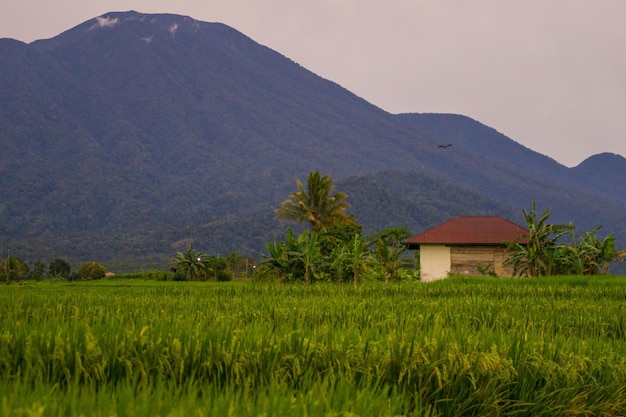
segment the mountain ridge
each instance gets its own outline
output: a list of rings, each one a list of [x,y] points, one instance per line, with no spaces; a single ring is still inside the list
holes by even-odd
[[[624,241],[626,225],[619,183],[606,183],[595,167],[570,169],[465,116],[440,114],[391,114],[224,24],[200,22],[185,16],[116,11],[84,22],[53,38],[26,44],[0,40],[0,119],[4,128],[0,133],[4,151],[0,159],[0,175],[7,180],[0,209],[0,245],[18,248],[30,256],[112,260],[125,257],[173,257],[175,243],[190,238],[198,248],[215,253],[237,250],[258,255],[265,242],[280,234],[285,225],[273,220],[273,210],[310,171],[319,170],[347,188],[358,220],[370,231],[383,227],[407,226],[414,234],[455,214],[505,214],[521,222],[521,211],[534,199],[541,205],[554,205],[554,215],[588,230],[602,222]],[[612,170],[619,169],[625,162],[617,159]],[[444,198],[438,190],[448,190],[450,197]],[[452,142],[448,150],[437,147]]]

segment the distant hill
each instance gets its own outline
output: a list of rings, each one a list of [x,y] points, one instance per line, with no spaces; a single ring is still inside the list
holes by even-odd
[[[0,206],[0,247],[26,259],[51,260],[58,256],[77,261],[96,260],[113,264],[162,266],[191,241],[198,249],[215,254],[238,251],[258,257],[266,242],[282,234],[286,225],[275,220],[272,212],[295,188],[294,180],[316,170],[335,178],[338,189],[347,192],[352,212],[368,231],[403,226],[416,233],[454,215],[499,214],[521,222],[521,212],[535,198],[540,208],[552,205],[555,221],[572,221],[585,231],[601,224],[616,233],[622,246],[626,246],[625,185],[626,162],[623,157],[598,155],[571,170],[466,116],[442,114],[389,114],[333,82],[320,77],[282,55],[223,24],[201,22],[185,16],[116,11],[91,19],[53,38],[27,44],[9,39],[0,40],[0,175],[2,179]]]
[[[584,184],[596,191],[610,198],[626,203],[626,159],[621,155],[610,153],[603,153],[590,157],[577,166],[571,169],[572,175],[579,183]]]

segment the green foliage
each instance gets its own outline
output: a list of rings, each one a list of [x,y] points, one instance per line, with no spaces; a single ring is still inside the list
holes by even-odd
[[[161,270],[154,268],[138,272],[126,273],[120,273],[109,277],[109,280],[122,281],[134,280],[153,281],[176,281],[176,272]],[[184,280],[184,277],[180,280]]]
[[[380,232],[374,234],[373,239],[375,243],[374,253],[374,257],[377,261],[383,278],[385,282],[392,280],[397,279],[398,273],[403,266],[401,262],[402,260],[401,256],[406,250],[405,240],[411,237],[411,233],[403,226],[398,228],[388,228]]]
[[[180,280],[195,281],[201,280],[202,281],[212,280],[223,281],[231,281],[233,278],[232,268],[239,263],[239,257],[235,254],[230,254],[226,258],[210,256],[202,252],[198,252],[191,245],[186,252],[178,252],[176,258],[171,262],[170,267],[171,271],[175,273],[173,279],[176,281]]]
[[[494,270],[493,271],[492,265],[483,266],[481,265],[477,265],[476,268],[479,273],[483,276],[486,276],[497,277],[497,275]]]
[[[304,273],[303,277],[305,282],[308,283],[316,281],[318,276],[317,271],[320,262],[322,258],[320,248],[318,244],[318,233],[308,233],[304,232],[299,235],[296,242],[297,248],[288,252],[287,254],[298,269],[302,269]]]
[[[596,275],[601,272],[608,273],[610,264],[618,260],[618,252],[615,248],[615,239],[611,232],[601,240],[597,235],[602,226],[597,227],[591,231],[584,233],[582,237],[577,240],[574,226],[571,221],[568,225],[555,225],[547,222],[550,215],[550,207],[546,208],[542,215],[538,219],[534,200],[530,212],[523,211],[525,216],[529,232],[517,241],[508,243],[508,248],[514,252],[505,263],[514,265],[514,274],[534,276],[569,275]],[[558,243],[558,239],[569,232],[571,237],[571,244]],[[527,239],[527,243],[522,242]]]
[[[325,232],[310,233],[306,231],[297,236],[291,228],[287,229],[284,241],[276,241],[265,244],[268,251],[255,278],[266,279],[275,276],[282,282],[293,282],[302,281],[308,283],[319,281],[352,282],[356,285],[358,281],[378,275],[386,280],[412,277],[412,272],[405,272],[413,269],[412,258],[400,256],[407,249],[403,243],[411,234],[404,228],[387,229],[374,236],[375,250],[371,251],[372,241],[359,234],[360,227],[353,225],[344,225],[339,227],[332,228]]]
[[[299,281],[310,283],[321,279],[320,271],[322,262],[324,261],[318,241],[318,234],[305,231],[296,236],[292,228],[287,228],[284,242],[275,241],[266,245],[269,254],[262,261],[259,273],[261,277],[266,276],[272,273],[277,273],[280,280],[288,282]]]
[[[93,262],[89,262],[81,264],[78,270],[78,279],[85,280],[98,280],[104,278],[106,275],[107,270],[104,266],[98,263],[91,261]]]
[[[318,241],[322,254],[328,255],[334,251],[340,249],[345,245],[350,243],[353,239],[355,235],[363,235],[363,228],[351,214],[351,222],[344,224],[339,224],[331,226],[325,231],[318,234]]]
[[[244,256],[239,252],[229,252],[225,258],[226,268],[226,272],[230,275],[231,279],[235,278],[239,279],[244,278],[250,278],[253,270],[257,263],[257,260],[253,258],[248,256]],[[218,275],[218,281],[219,279],[219,273]]]
[[[61,258],[57,258],[49,263],[48,272],[50,278],[58,278],[69,279],[71,272],[71,267],[68,262]]]
[[[590,232],[585,233],[583,240],[591,247],[595,248],[595,262],[597,265],[597,270],[606,274],[609,272],[610,264],[617,261],[619,252],[616,249],[615,245],[616,240],[612,231],[602,239],[597,236],[597,232],[603,227],[599,226]]]
[[[29,279],[40,280],[45,277],[45,272],[46,264],[42,261],[34,261],[33,264],[33,268],[29,271],[28,276]]]
[[[280,206],[276,211],[276,217],[279,219],[289,219],[294,220],[299,224],[305,222],[309,222],[311,232],[325,231],[333,225],[350,223],[354,220],[345,213],[349,205],[345,200],[347,196],[345,193],[337,192],[333,195],[331,195],[334,188],[333,181],[328,175],[323,176],[317,171],[308,173],[306,189],[300,180],[296,179],[296,183],[298,187],[298,191],[292,193],[289,199],[282,202]]]
[[[232,280],[232,273],[228,269],[228,260],[219,256],[218,257],[212,256],[206,256],[203,260],[207,274],[208,278],[212,278],[219,281],[228,281]]]
[[[556,243],[557,239],[567,233],[571,228],[571,226],[549,224],[547,221],[550,216],[551,209],[548,206],[538,218],[535,201],[533,199],[530,211],[523,210],[523,212],[529,232],[520,237],[517,241],[508,243],[508,248],[514,252],[512,256],[506,261],[506,264],[512,264],[514,268],[514,275],[527,275],[532,277],[550,275],[555,271],[558,252]]]
[[[231,273],[227,271],[217,271],[216,276],[216,280],[220,282],[225,282],[232,281],[233,279],[232,273]]]
[[[275,272],[280,282],[291,279],[292,270],[289,259],[287,254],[286,245],[291,235],[293,240],[293,230],[288,227],[286,234],[286,242],[275,241],[266,243],[266,248],[268,252],[268,255],[264,255],[264,258],[258,270],[255,275],[255,279],[262,279],[271,278]]]
[[[196,251],[191,245],[186,252],[178,252],[175,259],[171,263],[171,269],[175,272],[182,274],[186,280],[194,281],[201,280],[207,280],[209,272],[210,272],[207,261],[207,255],[201,252]]]
[[[290,218],[300,222],[308,220],[311,227],[310,233],[302,232],[297,238],[291,227],[287,230],[285,241],[266,244],[269,254],[263,262],[260,277],[275,272],[281,280],[292,281],[302,280],[307,283],[328,279],[338,282],[351,281],[356,285],[362,275],[367,273],[371,264],[381,272],[385,280],[396,277],[401,268],[400,256],[406,249],[404,242],[411,235],[406,228],[390,228],[374,235],[376,248],[372,257],[368,247],[372,244],[361,235],[362,227],[354,218],[343,213],[348,204],[341,202],[346,194],[338,193],[331,197],[332,181],[327,176],[321,177],[319,172],[311,172],[309,176],[306,190],[301,182],[296,180],[300,191],[291,194],[291,199],[284,201],[276,212],[278,218]]]
[[[332,255],[331,269],[335,271],[337,281],[343,281],[345,277],[351,275],[353,283],[356,286],[360,276],[368,272],[368,263],[370,259],[370,255],[368,250],[369,244],[364,237],[357,233],[353,235],[352,241],[340,246]]]
[[[9,256],[0,262],[0,280],[9,283],[12,281],[23,279],[26,277],[29,272],[29,268],[20,258],[13,256]]]

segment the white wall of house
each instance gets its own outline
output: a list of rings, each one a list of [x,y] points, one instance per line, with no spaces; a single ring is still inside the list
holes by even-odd
[[[420,281],[433,281],[439,279],[446,278],[451,268],[451,252],[449,247],[442,245],[430,245],[422,244],[420,247]]]

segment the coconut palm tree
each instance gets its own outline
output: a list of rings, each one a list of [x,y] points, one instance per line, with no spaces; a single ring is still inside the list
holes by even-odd
[[[290,198],[282,202],[280,206],[276,211],[276,217],[279,219],[289,219],[294,220],[299,224],[308,221],[312,233],[324,231],[332,225],[353,223],[353,220],[345,212],[349,205],[345,200],[347,195],[341,192],[337,192],[333,195],[331,195],[334,188],[333,182],[328,175],[323,176],[317,171],[309,174],[307,181],[306,188],[300,180],[296,179],[296,183],[298,187],[298,191],[291,193]]]
[[[207,258],[206,254],[196,251],[191,245],[186,252],[178,252],[176,258],[172,261],[171,266],[172,269],[185,275],[185,279],[193,281],[201,279],[206,280],[208,271]]]

